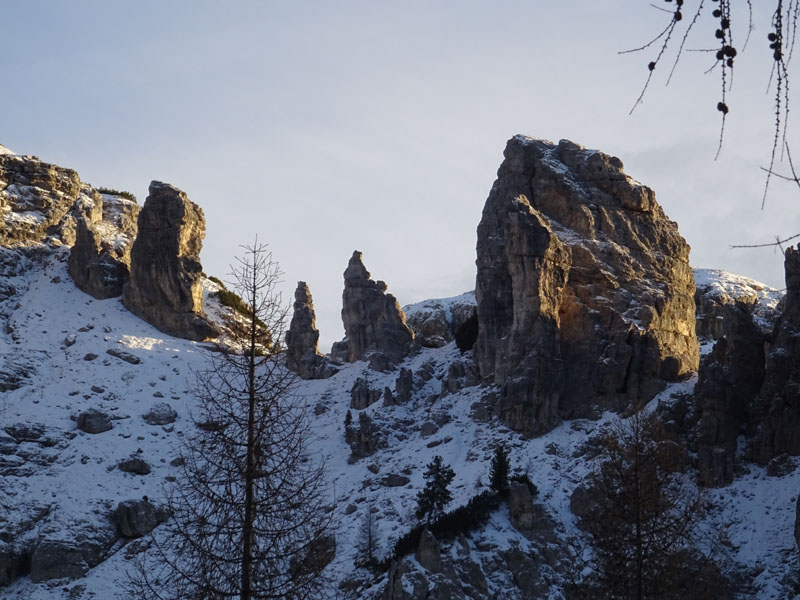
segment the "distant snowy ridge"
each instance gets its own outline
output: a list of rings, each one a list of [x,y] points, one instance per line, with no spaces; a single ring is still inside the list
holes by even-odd
[[[8,154],[9,155],[16,155],[19,154],[13,151],[1,144],[0,145],[0,155]]]

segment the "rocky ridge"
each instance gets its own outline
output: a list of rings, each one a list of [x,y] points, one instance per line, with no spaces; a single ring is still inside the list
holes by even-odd
[[[327,378],[301,381],[297,392],[309,399],[316,446],[325,458],[335,493],[336,555],[328,572],[341,598],[501,598],[562,597],[572,551],[581,552],[584,541],[569,507],[573,492],[598,460],[595,439],[620,416],[586,410],[594,420],[567,417],[584,413],[580,404],[565,414],[562,401],[555,408],[554,428],[530,439],[500,425],[494,415],[515,424],[502,403],[521,402],[521,423],[537,381],[515,388],[507,382],[545,368],[523,352],[520,366],[509,368],[504,383],[479,371],[480,348],[458,342],[471,319],[480,323],[480,300],[462,297],[427,301],[393,312],[383,284],[372,281],[359,257],[354,270],[362,289],[349,297],[349,314],[367,334],[359,337],[366,351]],[[188,433],[193,402],[185,377],[204,364],[204,347],[159,333],[114,302],[97,302],[77,291],[67,275],[67,249],[37,245],[0,249],[0,349],[2,369],[22,355],[33,369],[3,391],[9,409],[0,413],[0,471],[6,484],[0,494],[3,534],[0,538],[0,584],[9,600],[65,600],[126,597],[120,585],[129,560],[148,549],[148,536],[166,516],[159,508],[164,483],[175,477],[180,436]],[[696,395],[694,378],[669,382],[654,358],[649,371],[636,361],[663,355],[634,336],[609,342],[632,351],[630,382],[638,380],[639,392],[618,391],[602,400],[601,407],[646,400],[640,389],[666,386],[648,405],[657,414],[675,415],[688,406],[689,413],[669,423],[698,450],[687,474],[708,472],[709,500],[715,508],[705,525],[725,527],[725,541],[716,548],[730,574],[740,578],[740,598],[783,597],[798,566],[793,530],[800,478],[793,457],[780,454],[765,467],[747,463],[741,451],[741,432],[774,455],[784,434],[774,428],[792,420],[793,352],[792,302],[773,335],[771,324],[778,311],[765,304],[778,296],[761,285],[752,303],[729,275],[697,276],[697,312],[716,324],[701,333],[705,353],[718,344],[702,361]],[[597,258],[574,259],[582,245],[602,252],[606,228],[584,244],[550,213],[530,201],[509,226],[506,247],[543,249],[540,256],[511,253],[496,264],[511,273],[512,300],[537,289],[537,311],[510,310],[533,327],[514,329],[516,338],[495,340],[496,352],[517,356],[526,330],[533,354],[553,347],[562,357],[579,355],[565,341],[566,321],[594,313],[564,301],[600,290],[595,271],[581,272],[577,265],[606,265],[602,260],[639,258],[622,244]],[[424,534],[415,550],[377,577],[360,564],[365,517],[373,514],[379,559],[385,556],[395,539],[414,525],[413,512],[425,465],[437,454],[456,469],[452,507],[462,505],[486,487],[491,450],[501,442],[511,450],[513,472],[529,474],[539,492],[515,485],[512,499],[483,526],[450,542]],[[298,286],[295,307],[298,337],[290,343],[298,358],[318,361],[312,300],[306,286]],[[658,296],[642,283],[641,295],[652,307],[631,305],[620,314],[606,312],[611,324],[642,326],[647,317],[660,328]],[[363,319],[366,314],[407,314],[414,341],[399,328],[388,328],[389,347],[403,349],[390,363],[379,319]],[[742,390],[752,379],[739,365],[758,366],[758,351],[768,350],[758,402]],[[595,190],[597,214],[624,231],[624,222],[602,203],[609,200]],[[535,282],[515,279],[527,266]],[[758,410],[769,416],[769,429],[759,425]],[[629,284],[616,270],[603,277]],[[591,151],[576,150],[578,165]],[[524,231],[537,234],[526,241],[516,235]],[[576,374],[561,363],[557,373]],[[358,299],[368,308],[358,315]]]

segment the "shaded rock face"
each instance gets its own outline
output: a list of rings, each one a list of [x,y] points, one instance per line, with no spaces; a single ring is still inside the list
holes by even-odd
[[[299,281],[295,293],[294,312],[286,338],[287,351],[286,356],[287,366],[303,379],[322,379],[330,377],[337,372],[336,367],[324,356],[319,353],[318,348],[319,332],[316,326],[316,320],[312,297],[308,286],[305,282]]]
[[[700,364],[698,382],[695,388],[695,397],[697,460],[700,481],[703,485],[716,487],[726,485],[733,481],[733,470],[738,435],[745,433],[749,413],[763,381],[765,370],[764,346],[767,338],[756,325],[750,311],[752,307],[743,303],[723,305],[716,314],[719,318],[713,320],[718,338],[711,353],[705,357]]]
[[[771,334],[776,322],[780,315],[779,303],[783,296],[781,292],[752,279],[712,269],[694,269],[696,288],[695,296],[696,310],[696,332],[698,337],[716,340],[725,335],[723,324],[726,308],[732,305],[739,305],[749,312],[756,327],[764,334]]]
[[[0,245],[9,245],[19,243],[43,242],[49,234],[56,233],[57,226],[77,202],[81,194],[81,183],[78,175],[75,171],[43,162],[34,157],[5,154],[0,154]]]
[[[102,299],[119,296],[123,291],[123,286],[129,276],[131,248],[137,233],[137,219],[140,207],[134,202],[114,195],[101,195],[95,192],[94,202],[103,208],[99,215],[93,213],[80,214],[76,219],[75,240],[70,252],[69,265],[69,274],[80,289],[98,299]]]
[[[374,282],[363,264],[361,252],[355,250],[344,273],[344,284],[342,318],[346,335],[347,353],[345,359],[349,362],[365,359],[371,353],[382,353],[390,362],[398,363],[407,355],[414,335],[406,323],[404,314],[393,295],[386,293],[387,286],[383,281]]]
[[[800,249],[789,247],[785,253],[785,266],[786,292],[783,310],[773,334],[773,342],[767,355],[765,380],[759,396],[753,418],[757,430],[751,447],[752,457],[758,462],[764,464],[780,454],[800,455],[800,362],[798,358],[800,354]]]
[[[510,141],[478,227],[476,295],[479,328],[474,354],[480,374],[502,387],[494,410],[507,425],[530,436],[545,432],[565,418],[591,415],[596,407],[617,408],[651,399],[664,384],[698,369],[699,351],[695,330],[694,280],[688,261],[689,247],[655,200],[653,191],[626,176],[618,159],[563,140],[557,145],[517,135]]]
[[[148,196],[138,218],[138,233],[131,251],[130,276],[123,289],[122,303],[132,312],[164,332],[175,336],[198,341],[218,336],[218,331],[204,316],[202,306],[202,269],[199,256],[205,231],[205,222],[202,210],[188,199],[185,193],[169,184],[153,181],[150,185]]]

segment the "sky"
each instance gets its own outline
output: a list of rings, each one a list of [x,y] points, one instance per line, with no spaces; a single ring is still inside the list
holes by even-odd
[[[756,3],[749,46],[737,56],[723,148],[718,160],[720,83],[709,53],[686,52],[669,86],[664,85],[674,53],[657,69],[643,103],[630,115],[656,52],[618,54],[646,43],[666,25],[669,16],[641,0],[383,2],[374,0],[307,1],[93,0],[0,0],[5,26],[0,40],[3,74],[0,145],[73,169],[90,184],[132,191],[143,204],[151,179],[181,187],[204,211],[208,227],[201,257],[206,273],[225,279],[243,244],[266,241],[284,273],[281,289],[288,304],[298,280],[307,281],[313,296],[323,352],[344,335],[340,318],[343,272],[353,251],[360,250],[374,279],[384,280],[401,305],[474,289],[476,228],[508,139],[517,133],[557,141],[563,138],[620,157],[628,174],[653,188],[659,202],[692,247],[691,262],[697,267],[726,269],[783,288],[782,255],[775,249],[731,249],[730,245],[762,243],[800,232],[800,189],[773,181],[763,211],[764,172],[772,146],[774,114],[770,92],[769,3]],[[715,24],[709,14],[686,45],[691,50],[711,47]],[[734,13],[735,40],[745,42],[747,13]],[[685,13],[698,3],[686,0]]]

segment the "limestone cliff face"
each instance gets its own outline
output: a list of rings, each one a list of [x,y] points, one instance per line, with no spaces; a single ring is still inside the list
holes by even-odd
[[[476,296],[479,331],[474,356],[482,377],[492,378],[502,389],[495,409],[506,425],[530,435],[549,430],[563,418],[590,414],[594,407],[618,408],[649,400],[667,382],[697,369],[699,352],[695,329],[694,279],[688,262],[689,246],[655,200],[655,192],[624,174],[620,160],[562,139],[558,145],[517,135],[510,140],[478,227]]]
[[[202,269],[199,256],[205,231],[205,220],[201,208],[190,201],[184,192],[168,184],[154,181],[150,184],[148,196],[138,218],[138,234],[131,250],[130,277],[124,286],[122,299],[124,304],[130,311],[167,333],[192,340],[204,340],[218,335],[218,330],[204,317],[202,305]]]
[[[785,266],[786,292],[782,313],[773,333],[773,342],[767,355],[765,379],[751,420],[756,423],[757,432],[751,448],[753,459],[764,464],[780,454],[786,453],[796,456],[800,455],[800,362],[798,358],[800,354],[800,249],[789,247],[785,253]]]
[[[316,319],[312,297],[307,284],[301,281],[297,286],[295,294],[294,310],[289,330],[286,335],[287,355],[287,366],[299,376],[304,379],[321,379],[329,377],[335,373],[337,369],[318,350],[319,331],[316,327]]]
[[[43,242],[48,235],[56,232],[60,223],[78,201],[82,191],[82,185],[77,173],[73,170],[42,162],[35,157],[10,154],[0,154],[0,245]]]
[[[92,202],[102,210],[85,211],[76,217],[76,231],[74,244],[71,249],[69,263],[69,273],[78,287],[98,299],[120,296],[129,275],[131,249],[137,233],[137,222],[139,207],[136,202],[122,197],[95,192]]]
[[[370,353],[380,353],[393,363],[398,363],[407,355],[414,336],[410,328],[406,325],[405,317],[394,296],[386,292],[387,286],[383,281],[373,281],[369,273],[363,264],[361,252],[355,250],[344,273],[344,283],[342,317],[347,343],[341,342],[336,345],[344,355],[345,360],[352,362],[366,358]],[[342,352],[343,347],[347,353]]]

